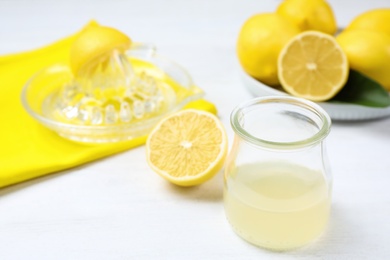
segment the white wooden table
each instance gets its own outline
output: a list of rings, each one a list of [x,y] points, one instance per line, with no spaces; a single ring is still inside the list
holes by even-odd
[[[225,219],[222,200],[222,171],[210,181],[200,186],[186,189],[170,185],[149,169],[145,160],[145,148],[141,147],[101,160],[69,170],[0,190],[0,259],[246,259],[390,259],[390,118],[380,120],[349,123],[334,123],[331,134],[328,138],[328,150],[334,176],[334,188],[333,209],[327,233],[318,242],[299,250],[282,253],[270,252],[248,244],[233,233]],[[177,0],[115,1],[22,1],[0,0],[0,54],[21,51],[41,46],[79,30],[89,19],[94,18],[103,24],[115,27],[125,32],[136,41],[156,43],[160,53],[173,59],[190,71],[196,83],[208,93],[206,97],[217,105],[220,117],[227,129],[230,142],[234,138],[229,122],[229,113],[238,103],[252,97],[241,84],[238,72],[239,67],[235,54],[235,43],[240,26],[251,14],[274,10],[279,2],[254,0],[238,1],[216,0],[186,1]],[[343,1],[331,0],[340,26],[344,26],[357,14],[374,7],[390,7],[390,0],[354,1]]]

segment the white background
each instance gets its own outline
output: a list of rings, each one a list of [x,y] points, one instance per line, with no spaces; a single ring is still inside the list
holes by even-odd
[[[192,188],[180,188],[169,184],[150,170],[145,161],[145,148],[141,147],[82,166],[0,190],[0,259],[214,259],[390,259],[390,118],[379,120],[360,122],[334,122],[331,134],[327,140],[329,156],[334,176],[334,188],[333,209],[327,233],[317,242],[299,250],[281,253],[271,252],[250,245],[235,235],[225,219],[222,201],[222,172],[206,184]],[[77,31],[92,18],[103,24],[118,28],[130,36],[134,41],[156,43],[160,53],[171,58],[189,70],[197,85],[207,92],[206,98],[217,105],[220,117],[227,129],[230,143],[234,137],[229,124],[229,114],[238,103],[251,97],[241,83],[238,72],[240,68],[235,55],[235,43],[240,26],[252,14],[274,10],[280,1],[251,0],[241,1],[214,0],[188,1],[182,0],[162,1],[102,1],[8,1],[0,0],[0,54],[23,51],[42,46]],[[344,26],[356,15],[374,7],[390,7],[389,0],[355,1],[343,1],[331,0],[340,27]]]

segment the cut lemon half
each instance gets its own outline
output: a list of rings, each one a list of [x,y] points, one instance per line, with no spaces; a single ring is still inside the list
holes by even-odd
[[[348,78],[349,70],[348,60],[345,54],[334,38],[327,34],[315,31],[306,31],[292,38],[280,52],[278,60],[278,77],[285,91],[293,95],[315,101],[325,101],[331,99],[342,89]]]
[[[191,186],[200,184],[208,180],[216,174],[222,167],[227,151],[227,137],[223,125],[216,116],[208,112],[191,109],[187,109],[173,114],[165,118],[153,129],[148,138],[146,143],[147,159],[148,163],[153,170],[168,181],[181,186]]]
[[[95,23],[90,26],[81,32],[81,34],[76,38],[71,47],[70,54],[70,62],[71,68],[74,74],[77,75],[82,67],[87,64],[93,60],[114,50],[118,50],[119,52],[123,52],[128,49],[131,45],[132,41],[128,36],[116,29],[111,27],[103,26]]]

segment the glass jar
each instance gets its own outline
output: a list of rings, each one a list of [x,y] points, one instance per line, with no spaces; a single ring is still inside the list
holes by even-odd
[[[330,131],[331,121],[328,115],[321,107],[310,101],[292,97],[264,97],[254,99],[238,106],[231,114],[231,124],[235,133],[234,142],[226,163],[224,179],[224,203],[226,215],[234,231],[241,237],[255,245],[275,250],[283,250],[295,248],[304,245],[318,237],[323,233],[328,221],[330,209],[332,180],[325,149],[324,141]]]

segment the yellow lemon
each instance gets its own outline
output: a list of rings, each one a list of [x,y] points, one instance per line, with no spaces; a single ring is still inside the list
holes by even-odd
[[[294,37],[283,49],[280,54],[278,62],[278,72],[279,78],[284,89],[289,93],[293,95],[315,101],[323,101],[328,100],[334,96],[342,89],[348,78],[349,70],[348,61],[346,56],[341,48],[337,43],[333,36],[316,31],[306,31]]]
[[[71,47],[70,54],[70,64],[72,71],[76,76],[80,70],[84,65],[97,58],[101,56],[106,54],[115,49],[121,52],[123,52],[130,47],[131,43],[131,39],[127,36],[121,32],[113,28],[99,25],[95,23],[88,27],[83,30],[73,43]]]
[[[240,31],[237,43],[237,54],[241,65],[248,74],[268,85],[278,85],[279,81],[277,75],[277,58],[280,51],[287,42],[287,41],[300,32],[297,27],[284,18],[276,14],[270,13],[266,13],[253,16],[246,21]]]
[[[227,137],[223,125],[216,116],[208,112],[191,109],[187,109],[182,111],[175,113],[165,118],[153,129],[148,138],[146,144],[147,159],[148,163],[154,171],[167,180],[175,184],[182,186],[191,186],[200,184],[206,181],[215,175],[222,167],[227,151]]]
[[[333,35],[337,29],[337,25],[335,17],[332,9],[330,5],[324,0],[284,0],[278,7],[276,11],[278,13],[297,25],[302,31],[310,30],[314,30],[319,31]]]
[[[367,30],[381,32],[388,34],[390,37],[390,8],[384,8],[382,9],[377,9],[371,10],[361,14],[353,19],[353,21],[347,26],[346,30]]]
[[[216,106],[214,104],[203,99],[199,99],[191,102],[184,106],[184,109],[197,109],[207,111],[215,115],[218,113]]]
[[[376,81],[389,91],[390,91],[390,36],[384,33],[364,30],[344,31],[337,36],[337,41],[347,55],[349,62],[351,68],[358,71]]]

